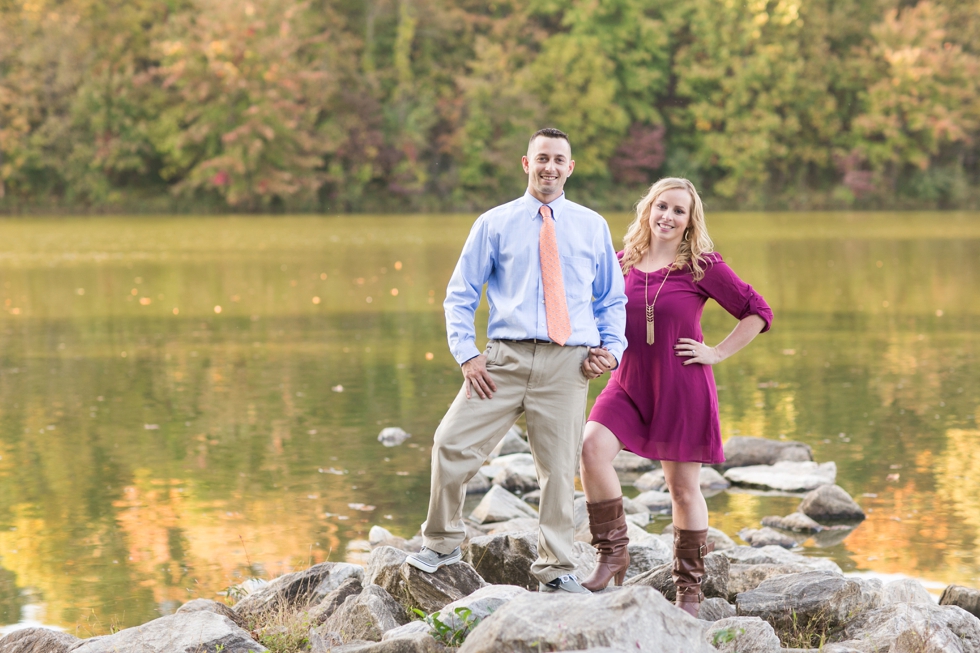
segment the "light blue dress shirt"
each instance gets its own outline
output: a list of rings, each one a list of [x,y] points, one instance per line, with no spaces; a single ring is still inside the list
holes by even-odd
[[[448,286],[444,305],[450,351],[460,365],[481,353],[475,343],[474,317],[485,283],[490,308],[488,337],[492,340],[548,339],[547,326],[539,254],[539,234],[542,224],[539,208],[543,204],[527,192],[523,197],[490,210],[479,217],[470,232]],[[619,361],[626,346],[624,280],[606,221],[597,213],[570,201],[563,195],[549,204],[553,213],[565,292],[572,332],[566,346],[605,346]]]

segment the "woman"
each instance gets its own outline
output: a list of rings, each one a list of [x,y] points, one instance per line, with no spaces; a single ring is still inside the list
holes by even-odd
[[[662,463],[673,505],[674,549],[673,579],[677,590],[677,605],[696,617],[703,597],[700,589],[707,546],[708,510],[699,486],[700,465],[724,462],[716,391],[711,366],[734,354],[771,325],[772,312],[761,296],[739,279],[714,251],[707,232],[702,204],[694,186],[686,179],[668,178],[656,182],[637,206],[636,215],[626,234],[621,260],[627,295],[627,348],[619,365],[595,403],[585,429],[581,472],[594,544],[599,551],[599,564],[583,585],[593,591],[604,588],[613,577],[620,584],[629,564],[627,531],[620,484],[611,462],[623,448]],[[740,321],[733,331],[714,348],[704,344],[699,320],[707,298],[714,299]]]

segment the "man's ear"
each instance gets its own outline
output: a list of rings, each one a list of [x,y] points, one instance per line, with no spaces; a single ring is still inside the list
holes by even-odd
[[[525,155],[523,156],[522,157],[522,166],[525,173],[529,173],[529,161],[528,157]]]
[[[575,166],[575,161],[571,160],[569,164],[569,168],[568,175],[566,176],[571,176]]]

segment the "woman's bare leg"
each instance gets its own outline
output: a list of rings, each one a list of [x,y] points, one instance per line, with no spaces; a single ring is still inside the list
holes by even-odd
[[[587,502],[594,503],[615,499],[622,496],[622,490],[618,476],[612,464],[614,458],[624,447],[613,433],[600,423],[588,421],[584,431],[583,448],[581,460],[581,478]]]
[[[663,461],[662,465],[671,496],[673,511],[672,517],[675,528],[687,530],[702,530],[708,528],[708,511],[706,503],[700,489],[700,475],[701,463]]]

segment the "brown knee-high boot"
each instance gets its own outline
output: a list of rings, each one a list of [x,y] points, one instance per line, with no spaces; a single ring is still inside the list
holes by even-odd
[[[705,598],[701,590],[701,585],[705,569],[704,557],[714,549],[714,544],[707,544],[707,529],[701,530],[683,530],[674,527],[674,559],[672,576],[676,589],[676,605],[696,618],[699,612],[700,604]]]
[[[582,586],[592,591],[597,591],[605,588],[612,578],[617,585],[621,585],[630,560],[627,548],[628,544],[627,527],[623,506],[623,501],[620,497],[612,500],[587,504],[590,530],[592,534],[592,543],[598,550],[598,559],[596,567]]]

